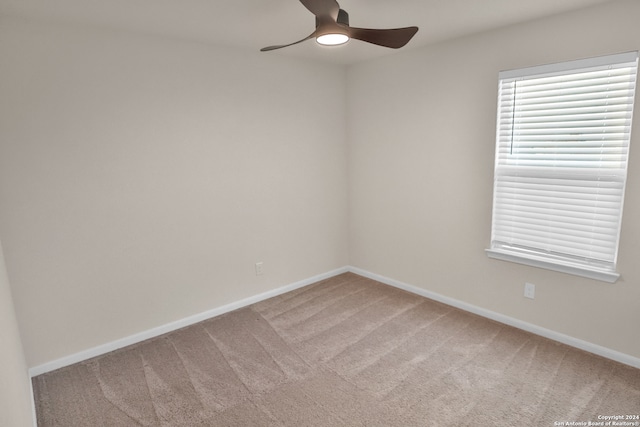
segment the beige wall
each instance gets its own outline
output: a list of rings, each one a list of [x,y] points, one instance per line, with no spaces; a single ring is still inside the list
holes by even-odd
[[[240,51],[146,36],[11,20],[0,28],[0,229],[28,364],[32,367],[347,265],[347,202],[345,124],[345,68],[298,61],[254,51]],[[264,275],[256,277],[253,264],[264,261]]]
[[[0,425],[20,427],[33,425],[29,380],[26,363],[14,310],[9,282],[6,271],[2,247],[0,243]]]
[[[32,367],[349,264],[530,323],[640,358],[637,326],[640,322],[640,158],[632,147],[619,262],[622,278],[615,285],[489,259],[483,251],[489,245],[497,80],[499,70],[640,49],[640,1],[624,1],[415,50],[402,51],[383,59],[345,68],[268,55],[129,34],[9,20],[0,22],[0,231],[27,363]],[[535,301],[522,298],[524,281],[537,284]],[[263,260],[265,275],[256,278],[253,263]],[[639,132],[633,131],[632,146],[640,146]]]
[[[589,9],[397,54],[387,58],[351,67],[348,73],[349,106],[350,240],[350,261],[351,265],[529,323],[640,358],[638,331],[640,321],[640,109],[636,109],[618,265],[622,277],[615,285],[487,258],[484,251],[490,240],[491,210],[498,72],[502,70],[640,49],[640,2],[631,0],[611,3]],[[536,284],[536,300],[523,299],[524,282]]]

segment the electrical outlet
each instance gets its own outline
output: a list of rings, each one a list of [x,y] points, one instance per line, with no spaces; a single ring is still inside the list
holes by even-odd
[[[524,296],[527,298],[534,299],[535,297],[535,285],[531,283],[525,283],[524,292]]]
[[[255,272],[256,276],[264,275],[263,274],[263,262],[257,262],[255,265]]]

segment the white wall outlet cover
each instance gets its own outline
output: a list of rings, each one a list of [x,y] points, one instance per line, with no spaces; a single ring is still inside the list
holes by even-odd
[[[262,275],[263,273],[263,262],[257,262],[255,265],[255,272],[257,276]]]
[[[535,285],[531,283],[525,283],[524,294],[524,296],[528,298],[533,299],[535,298]]]

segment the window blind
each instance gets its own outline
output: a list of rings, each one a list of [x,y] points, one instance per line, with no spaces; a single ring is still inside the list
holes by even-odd
[[[615,271],[622,214],[638,61],[637,52],[504,72],[499,74],[499,85],[493,211],[490,256],[522,262],[611,281],[615,281],[619,275]]]

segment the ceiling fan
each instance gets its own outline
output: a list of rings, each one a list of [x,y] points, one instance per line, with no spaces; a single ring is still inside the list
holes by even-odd
[[[299,0],[316,18],[316,30],[305,38],[295,42],[287,44],[264,47],[260,51],[269,51],[294,45],[315,37],[317,42],[323,45],[338,45],[346,43],[350,39],[356,39],[377,45],[396,49],[405,46],[419,29],[415,26],[395,29],[370,29],[350,27],[348,14],[339,5],[336,0]]]

